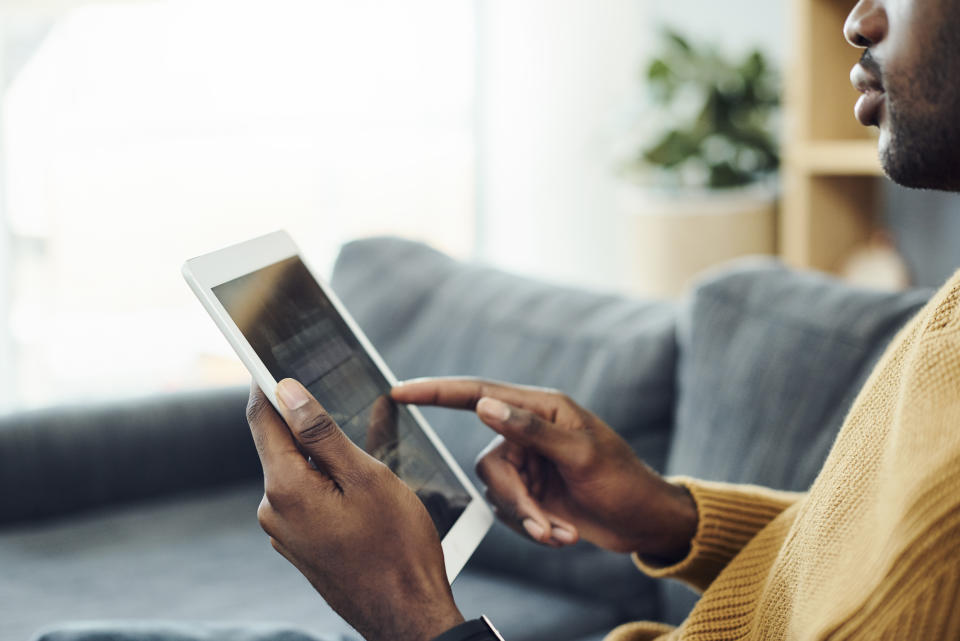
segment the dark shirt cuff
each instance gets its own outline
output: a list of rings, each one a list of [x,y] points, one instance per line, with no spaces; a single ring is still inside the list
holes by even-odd
[[[496,637],[492,634],[486,624],[480,619],[474,619],[461,624],[436,637],[433,641],[497,641]]]

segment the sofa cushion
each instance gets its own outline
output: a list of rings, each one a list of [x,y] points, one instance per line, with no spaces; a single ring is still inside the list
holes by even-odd
[[[923,305],[933,292],[925,290],[889,293],[857,289],[824,275],[789,270],[774,260],[750,259],[735,264],[703,281],[695,290],[679,322],[680,358],[675,432],[666,472],[735,483],[753,483],[780,489],[806,491],[819,471],[847,412],[873,366],[896,333]],[[680,584],[666,583],[662,586],[664,611],[667,620],[676,624],[684,618],[697,597]]]
[[[247,485],[88,514],[65,521],[25,525],[0,531],[0,639],[27,641],[39,628],[60,627],[64,621],[115,620],[133,622],[141,629],[156,620],[176,621],[175,627],[190,632],[194,623],[217,622],[254,632],[267,623],[306,630],[322,639],[359,639],[355,632],[325,604],[297,570],[271,548],[254,515],[262,494],[262,482]],[[463,572],[453,586],[457,602],[468,618],[488,612],[511,641],[554,639],[572,641],[612,626],[618,618],[614,605],[475,571]]]
[[[355,242],[343,247],[334,271],[332,286],[398,377],[468,375],[560,388],[614,426],[653,467],[663,467],[672,423],[675,356],[675,308],[671,304],[643,302],[559,287],[456,261],[419,243],[382,238]],[[657,617],[658,610],[653,583],[638,574],[625,556],[608,553],[586,544],[559,551],[537,546],[497,523],[474,557],[472,565],[616,603],[626,617]],[[494,435],[472,414],[428,407],[424,414],[461,465],[474,479],[473,460]]]

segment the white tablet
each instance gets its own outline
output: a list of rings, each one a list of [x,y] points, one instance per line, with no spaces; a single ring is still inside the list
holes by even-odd
[[[416,408],[395,404],[388,394],[396,379],[333,292],[311,273],[288,234],[280,231],[189,260],[183,267],[184,277],[256,381],[276,407],[275,389],[278,381],[288,377],[297,379],[311,391],[352,441],[385,463],[418,494],[433,520],[442,541],[448,579],[452,582],[491,526],[494,516],[475,488]]]

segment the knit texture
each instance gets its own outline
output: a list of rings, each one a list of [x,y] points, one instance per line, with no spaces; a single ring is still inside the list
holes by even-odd
[[[606,641],[722,641],[738,639],[843,640],[960,640],[960,271],[898,335],[872,373],[850,411],[820,474],[807,494],[775,492],[755,487],[677,479],[690,490],[699,509],[699,525],[688,557],[673,566],[656,568],[635,557],[638,566],[649,575],[683,580],[704,593],[685,623],[673,630],[660,624],[634,623],[616,628]]]

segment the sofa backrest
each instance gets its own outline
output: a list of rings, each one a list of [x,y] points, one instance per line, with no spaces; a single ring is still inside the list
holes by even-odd
[[[0,417],[0,521],[0,526],[49,518],[61,518],[84,511],[254,480],[261,476],[259,463],[244,417],[248,387],[169,394],[144,398],[47,408]]]
[[[671,304],[642,302],[555,286],[460,262],[418,243],[382,238],[354,242],[344,247],[335,267],[332,285],[399,379],[423,376],[469,375],[562,389],[617,429],[652,466],[663,469],[673,417],[675,369],[675,307]],[[472,559],[472,565],[618,604],[626,617],[657,617],[656,586],[637,572],[626,556],[604,552],[585,543],[561,552],[533,544],[498,523]],[[456,458],[480,487],[473,470],[474,459],[494,436],[472,413],[430,408],[423,412]]]
[[[711,480],[755,484],[799,492],[808,489],[821,467],[850,406],[877,361],[898,330],[925,304],[932,292],[925,290],[889,293],[859,289],[818,273],[792,271],[771,259],[748,259],[726,267],[697,286],[679,319],[680,358],[676,423],[666,473],[688,475]],[[683,620],[698,597],[681,584],[663,582],[661,589],[665,620],[676,624]]]

